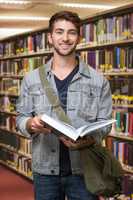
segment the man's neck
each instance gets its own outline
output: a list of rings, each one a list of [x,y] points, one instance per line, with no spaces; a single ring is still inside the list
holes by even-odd
[[[54,74],[55,75],[61,80],[65,79],[68,75],[72,72],[76,65],[76,61],[75,54],[74,55],[68,56],[61,56],[57,55],[59,56],[54,55],[53,60],[52,67],[52,71]]]

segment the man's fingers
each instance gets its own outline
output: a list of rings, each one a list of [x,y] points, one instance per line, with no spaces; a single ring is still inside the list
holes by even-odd
[[[79,149],[90,145],[94,143],[94,140],[93,140],[89,138],[80,139],[76,141],[73,141],[64,137],[60,137],[60,140],[69,148],[73,150]]]
[[[45,133],[51,133],[51,129],[49,128],[44,128],[41,130]]]
[[[39,128],[40,127],[32,127],[32,131],[38,133],[51,133],[51,129],[43,127]]]
[[[75,146],[75,142],[74,142],[69,139],[64,137],[60,137],[59,139],[68,147],[70,148],[74,146]]]

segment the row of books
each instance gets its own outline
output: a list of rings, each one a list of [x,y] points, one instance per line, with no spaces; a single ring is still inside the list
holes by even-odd
[[[114,48],[96,50],[86,51],[81,51],[80,54],[81,57],[85,62],[86,63],[94,67],[96,70],[104,72],[113,71],[119,72],[122,71],[133,71],[133,47],[112,47]]]
[[[31,149],[32,144],[31,146],[31,141],[29,138],[27,141],[27,138],[19,137],[19,147],[18,151],[20,152],[24,152],[26,154],[31,155],[31,151],[32,147]]]
[[[117,76],[109,77],[109,78],[111,89],[113,96],[112,96],[115,102],[116,103],[117,103],[117,99],[118,99],[117,97],[119,97],[120,100],[119,103],[124,103],[124,102],[126,103],[127,101],[126,100],[127,98],[131,100],[128,101],[130,103],[129,105],[132,105],[132,98],[131,98],[133,95],[133,91],[132,76],[125,76],[123,75],[119,76],[115,75]],[[116,102],[115,100],[115,96],[116,98]],[[123,101],[121,101],[122,99],[123,97]],[[122,104],[120,104],[121,107]],[[125,104],[127,105],[129,104]]]
[[[31,159],[24,156],[18,154],[14,152],[9,151],[8,149],[4,148],[1,147],[0,150],[0,160],[1,160],[6,164],[7,164],[13,168],[20,173],[24,174],[29,177],[33,176],[32,175],[31,164]]]
[[[82,34],[81,45],[82,43],[93,44],[101,44],[106,43],[123,40],[133,38],[133,13],[129,13],[131,14],[127,14],[120,16],[115,16],[107,18],[100,19],[93,23],[83,24],[81,27],[81,36]],[[17,37],[11,41],[6,41],[2,43],[0,43],[0,56],[5,56],[18,55],[36,52],[45,51],[46,49],[50,49],[50,47],[48,43],[47,32],[39,32],[30,35],[21,37]]]
[[[113,198],[115,197],[106,198],[102,196],[99,196],[99,200],[133,200],[133,192],[132,188],[133,184],[133,176],[130,174],[126,174],[123,176],[122,187],[122,194],[121,194],[117,197]]]
[[[33,176],[32,175],[31,163],[31,159],[29,159],[23,156],[19,156],[17,162],[17,167],[18,171],[23,173],[27,175],[29,177]]]
[[[15,149],[15,150],[19,149],[19,137],[14,134],[2,131],[0,131],[0,139],[1,143],[6,145],[10,147],[12,148],[10,149]]]
[[[20,88],[21,80],[19,79],[7,78],[4,78],[0,79],[0,91],[3,92],[4,92],[16,95],[19,94],[20,90]]]
[[[133,105],[133,96],[130,96],[118,94],[114,95],[116,94],[112,94],[112,100],[114,107],[115,105],[118,106],[124,106],[122,105],[126,106],[126,104],[128,108],[128,105]]]
[[[36,68],[44,64],[45,64],[47,57],[41,56],[39,57],[22,58],[20,59],[6,60],[0,61],[0,75],[24,75],[28,72],[31,71]]]
[[[1,143],[6,145],[10,148],[8,149],[14,149],[19,152],[26,155],[31,155],[31,140],[23,137],[18,137],[20,136],[9,132],[4,132],[3,130],[1,131],[0,132],[0,139]]]
[[[17,37],[11,41],[7,41],[0,43],[0,56],[6,56],[17,55],[26,54],[30,53],[43,51],[50,48],[49,47],[48,43],[47,34],[44,32],[40,33],[36,33],[31,35],[21,37]]]
[[[16,107],[17,99],[16,97],[2,96],[0,98],[0,111],[3,112],[15,112],[16,111]]]
[[[83,24],[83,26],[81,28],[82,42],[85,43],[94,45],[99,44],[111,43],[111,42],[123,40],[133,38],[133,13],[129,13],[131,14],[127,14],[120,16],[116,16],[104,18],[98,20],[93,23],[87,24]]]
[[[115,132],[122,134],[123,133],[124,135],[133,137],[133,112],[129,112],[122,110],[118,111],[120,110],[114,110],[113,113],[113,117],[117,120],[115,124],[113,125],[114,131]]]
[[[96,69],[96,70],[104,72],[113,71],[119,72],[120,71],[133,71],[133,47],[112,47],[114,48],[96,50],[86,51],[82,51],[78,53],[84,61],[86,63],[90,65]],[[51,57],[49,56],[42,56],[38,57],[34,57],[17,59],[0,61],[0,74],[2,75],[6,74],[15,75],[23,75],[28,72],[46,63],[46,61]]]
[[[0,127],[2,127],[8,130],[12,131],[16,131],[16,116],[12,115],[5,115],[4,113],[0,113]]]
[[[133,150],[132,145],[131,143],[127,143],[119,141],[113,138],[108,137],[106,143],[108,148],[112,151],[115,156],[120,162],[126,166],[128,166],[129,168],[129,165],[132,170],[133,170]]]
[[[132,190],[133,184],[133,175],[129,174],[128,174],[124,176],[123,185],[122,187],[123,189],[124,194],[130,195],[130,196],[129,200],[132,200],[133,198],[133,188]]]

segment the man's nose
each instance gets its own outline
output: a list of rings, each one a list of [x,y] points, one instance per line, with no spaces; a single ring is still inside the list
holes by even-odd
[[[68,41],[68,34],[66,33],[63,34],[63,39],[64,41]]]

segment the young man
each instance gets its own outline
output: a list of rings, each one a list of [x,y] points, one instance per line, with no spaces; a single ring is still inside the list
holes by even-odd
[[[98,197],[86,190],[80,160],[80,147],[89,146],[92,142],[92,140],[99,143],[104,136],[110,131],[110,128],[105,128],[95,132],[92,138],[86,138],[80,139],[76,142],[63,138],[65,137],[58,138],[50,129],[46,128],[40,119],[41,114],[45,113],[55,118],[58,118],[51,105],[41,84],[38,69],[35,69],[26,76],[23,81],[17,110],[18,112],[17,123],[18,127],[22,133],[32,138],[32,166],[35,191],[35,200],[59,200],[64,198],[63,195],[65,194],[69,200],[94,200]],[[73,126],[77,128],[88,123],[104,119],[108,119],[111,117],[112,109],[111,93],[108,81],[89,66],[88,66],[79,59],[75,52],[76,47],[80,39],[80,19],[77,14],[66,11],[62,11],[52,16],[49,22],[49,31],[48,38],[49,42],[53,48],[53,57],[44,67],[46,71],[47,79],[59,97],[62,107],[71,120]]]

